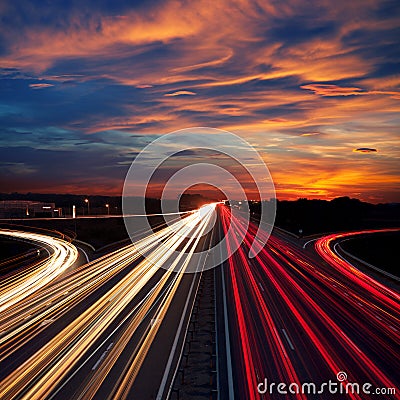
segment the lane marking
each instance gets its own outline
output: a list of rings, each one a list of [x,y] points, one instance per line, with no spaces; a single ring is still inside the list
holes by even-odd
[[[114,343],[112,341],[109,346],[108,346],[106,350],[109,351],[112,347]]]
[[[285,329],[282,328],[282,331],[291,349],[291,350],[295,350],[293,345],[286,332]]]
[[[105,357],[108,351],[106,351],[108,350],[104,351],[98,360],[92,368],[92,371],[94,371],[100,364]]]
[[[82,252],[86,259],[87,263],[91,263],[90,262],[88,255],[84,249],[78,246],[76,247]]]
[[[398,277],[371,264],[355,256],[343,249],[339,244],[343,242],[352,239],[344,239],[346,240],[342,240],[334,245],[334,250],[337,256],[339,257],[346,262],[357,271],[359,271],[359,269],[354,266],[348,259],[342,255],[335,249],[337,245],[341,252],[362,264],[365,266],[370,268],[384,275],[389,278],[394,280],[398,282],[400,282],[400,277]]]
[[[309,240],[303,245],[303,248],[304,250],[307,245],[308,244],[319,239],[320,238],[317,238]]]

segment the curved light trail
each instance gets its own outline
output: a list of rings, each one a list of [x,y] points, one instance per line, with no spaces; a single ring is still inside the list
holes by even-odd
[[[6,236],[28,241],[32,242],[36,245],[51,250],[50,256],[44,261],[36,265],[34,269],[13,274],[2,281],[0,287],[0,313],[2,313],[10,307],[31,295],[52,281],[69,268],[76,260],[78,256],[78,252],[75,246],[61,239],[35,233],[0,229],[0,235]]]
[[[395,310],[398,310],[400,298],[399,294],[374,279],[370,276],[357,269],[352,265],[338,255],[334,250],[333,243],[343,239],[355,236],[368,234],[394,232],[400,231],[398,228],[389,228],[391,229],[367,230],[336,234],[332,234],[321,238],[316,241],[315,246],[317,253],[341,274],[345,276],[356,284],[362,286],[367,290],[371,292],[376,300],[385,304]]]

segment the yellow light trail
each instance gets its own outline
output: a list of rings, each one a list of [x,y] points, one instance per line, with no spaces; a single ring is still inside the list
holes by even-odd
[[[77,318],[54,337],[37,352],[5,378],[0,384],[0,398],[5,400],[17,397],[24,399],[42,399],[50,395],[77,364],[90,347],[130,303],[156,273],[172,258],[177,254],[171,265],[143,303],[138,307],[125,335],[127,340],[137,328],[145,315],[154,305],[161,291],[176,265],[184,258],[179,271],[184,272],[215,207],[211,207],[208,212],[195,212],[164,229],[151,235],[143,240],[88,264],[86,269],[81,268],[76,274],[72,272],[66,285],[54,286],[57,290],[52,295],[52,287],[45,291],[44,302],[56,302],[53,307],[39,313],[40,317],[30,319],[35,325],[45,316],[56,314],[58,308],[80,301],[93,288],[93,284],[101,286],[107,278],[107,273],[112,274],[130,264],[144,252],[150,252],[139,264]],[[145,356],[158,328],[158,324],[154,324],[149,333],[149,339],[144,341],[126,376],[133,377],[131,368],[139,368]],[[157,312],[158,318],[162,318],[165,314],[180,282],[182,274],[178,273]],[[97,374],[97,387],[104,380],[107,370],[101,367],[102,373]],[[116,345],[111,357],[112,364],[123,347]],[[60,299],[60,295],[65,289],[72,290],[72,294]],[[18,337],[25,332],[20,326],[16,329]],[[176,252],[183,244],[187,240],[180,253]],[[34,305],[40,307],[39,301]],[[189,253],[184,252],[190,247]],[[124,381],[124,387],[129,388]]]
[[[144,333],[140,341],[141,343],[136,352],[132,354],[131,360],[127,365],[126,371],[121,375],[121,379],[115,386],[114,391],[109,398],[123,398],[123,393],[128,393],[132,383],[134,382],[135,378],[165,315],[187,267],[202,236],[207,230],[214,208],[208,209],[206,213],[202,214],[202,218],[197,228],[193,233],[184,247],[167,271],[153,288],[149,296],[141,306],[116,343],[98,368],[93,376],[85,385],[85,387],[80,389],[78,400],[89,399],[93,398],[102,383],[122,352],[126,347],[142,321],[154,306],[160,293],[164,288],[166,293],[163,295],[159,306],[156,310],[152,319],[154,322]],[[178,265],[178,270],[171,283],[167,285],[169,278]],[[195,218],[199,218],[198,213]]]
[[[126,366],[128,367],[115,386],[115,390],[109,397],[109,399],[116,398],[123,400],[127,399],[130,391],[142,364],[159,329],[160,325],[159,323],[154,323],[143,337],[142,343],[136,353],[132,362]],[[195,240],[188,242],[181,254],[182,255],[190,247],[185,259],[182,264],[172,286],[168,290],[168,294],[158,308],[156,315],[153,317],[155,321],[162,321],[171,303],[180,283],[184,273],[187,268],[195,250],[202,236],[206,230],[215,207],[211,206],[198,212],[202,222],[198,231],[194,236]],[[134,334],[131,331],[130,337]]]

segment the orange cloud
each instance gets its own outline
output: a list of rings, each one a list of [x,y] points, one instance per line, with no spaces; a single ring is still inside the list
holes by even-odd
[[[300,86],[300,88],[313,91],[316,94],[324,96],[345,96],[356,95],[362,93],[362,89],[355,87],[340,87],[336,85],[324,84],[309,84]]]
[[[400,99],[400,92],[390,91],[380,91],[376,90],[372,91],[364,91],[363,89],[356,87],[341,87],[336,85],[326,84],[309,84],[300,86],[300,88],[314,92],[316,94],[323,96],[342,96],[365,95],[388,95],[394,97],[392,98]]]
[[[42,83],[38,84],[30,84],[29,87],[33,89],[42,89],[50,87],[52,87],[55,85],[51,84],[45,83]]]
[[[362,163],[341,159],[333,159],[328,165],[323,158],[299,158],[295,162],[283,159],[270,165],[270,170],[275,183],[278,198],[295,199],[302,197],[329,199],[346,195],[360,198],[367,201],[376,202],[378,197],[383,202],[387,193],[392,193],[390,201],[398,201],[400,192],[396,183],[398,179],[397,174],[389,169],[383,168],[381,164]]]
[[[318,135],[321,133],[319,132],[305,132],[307,133],[303,133],[299,136],[305,136],[303,137],[308,136],[313,136]]]
[[[164,94],[164,96],[169,97],[180,96],[184,95],[188,95],[192,96],[197,94],[196,93],[191,91],[183,90],[179,91],[177,91],[172,93],[168,93]]]

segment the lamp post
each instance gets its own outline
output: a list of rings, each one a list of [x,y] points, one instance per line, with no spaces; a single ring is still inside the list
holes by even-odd
[[[89,199],[87,198],[83,201],[85,201],[86,204],[87,202],[87,206],[88,216],[90,213],[90,206]]]
[[[106,204],[105,206],[107,209],[107,215],[110,215],[110,211],[109,204]]]
[[[77,231],[76,226],[76,207],[74,204],[72,207],[72,217],[74,220],[74,232],[76,236],[76,229]]]

